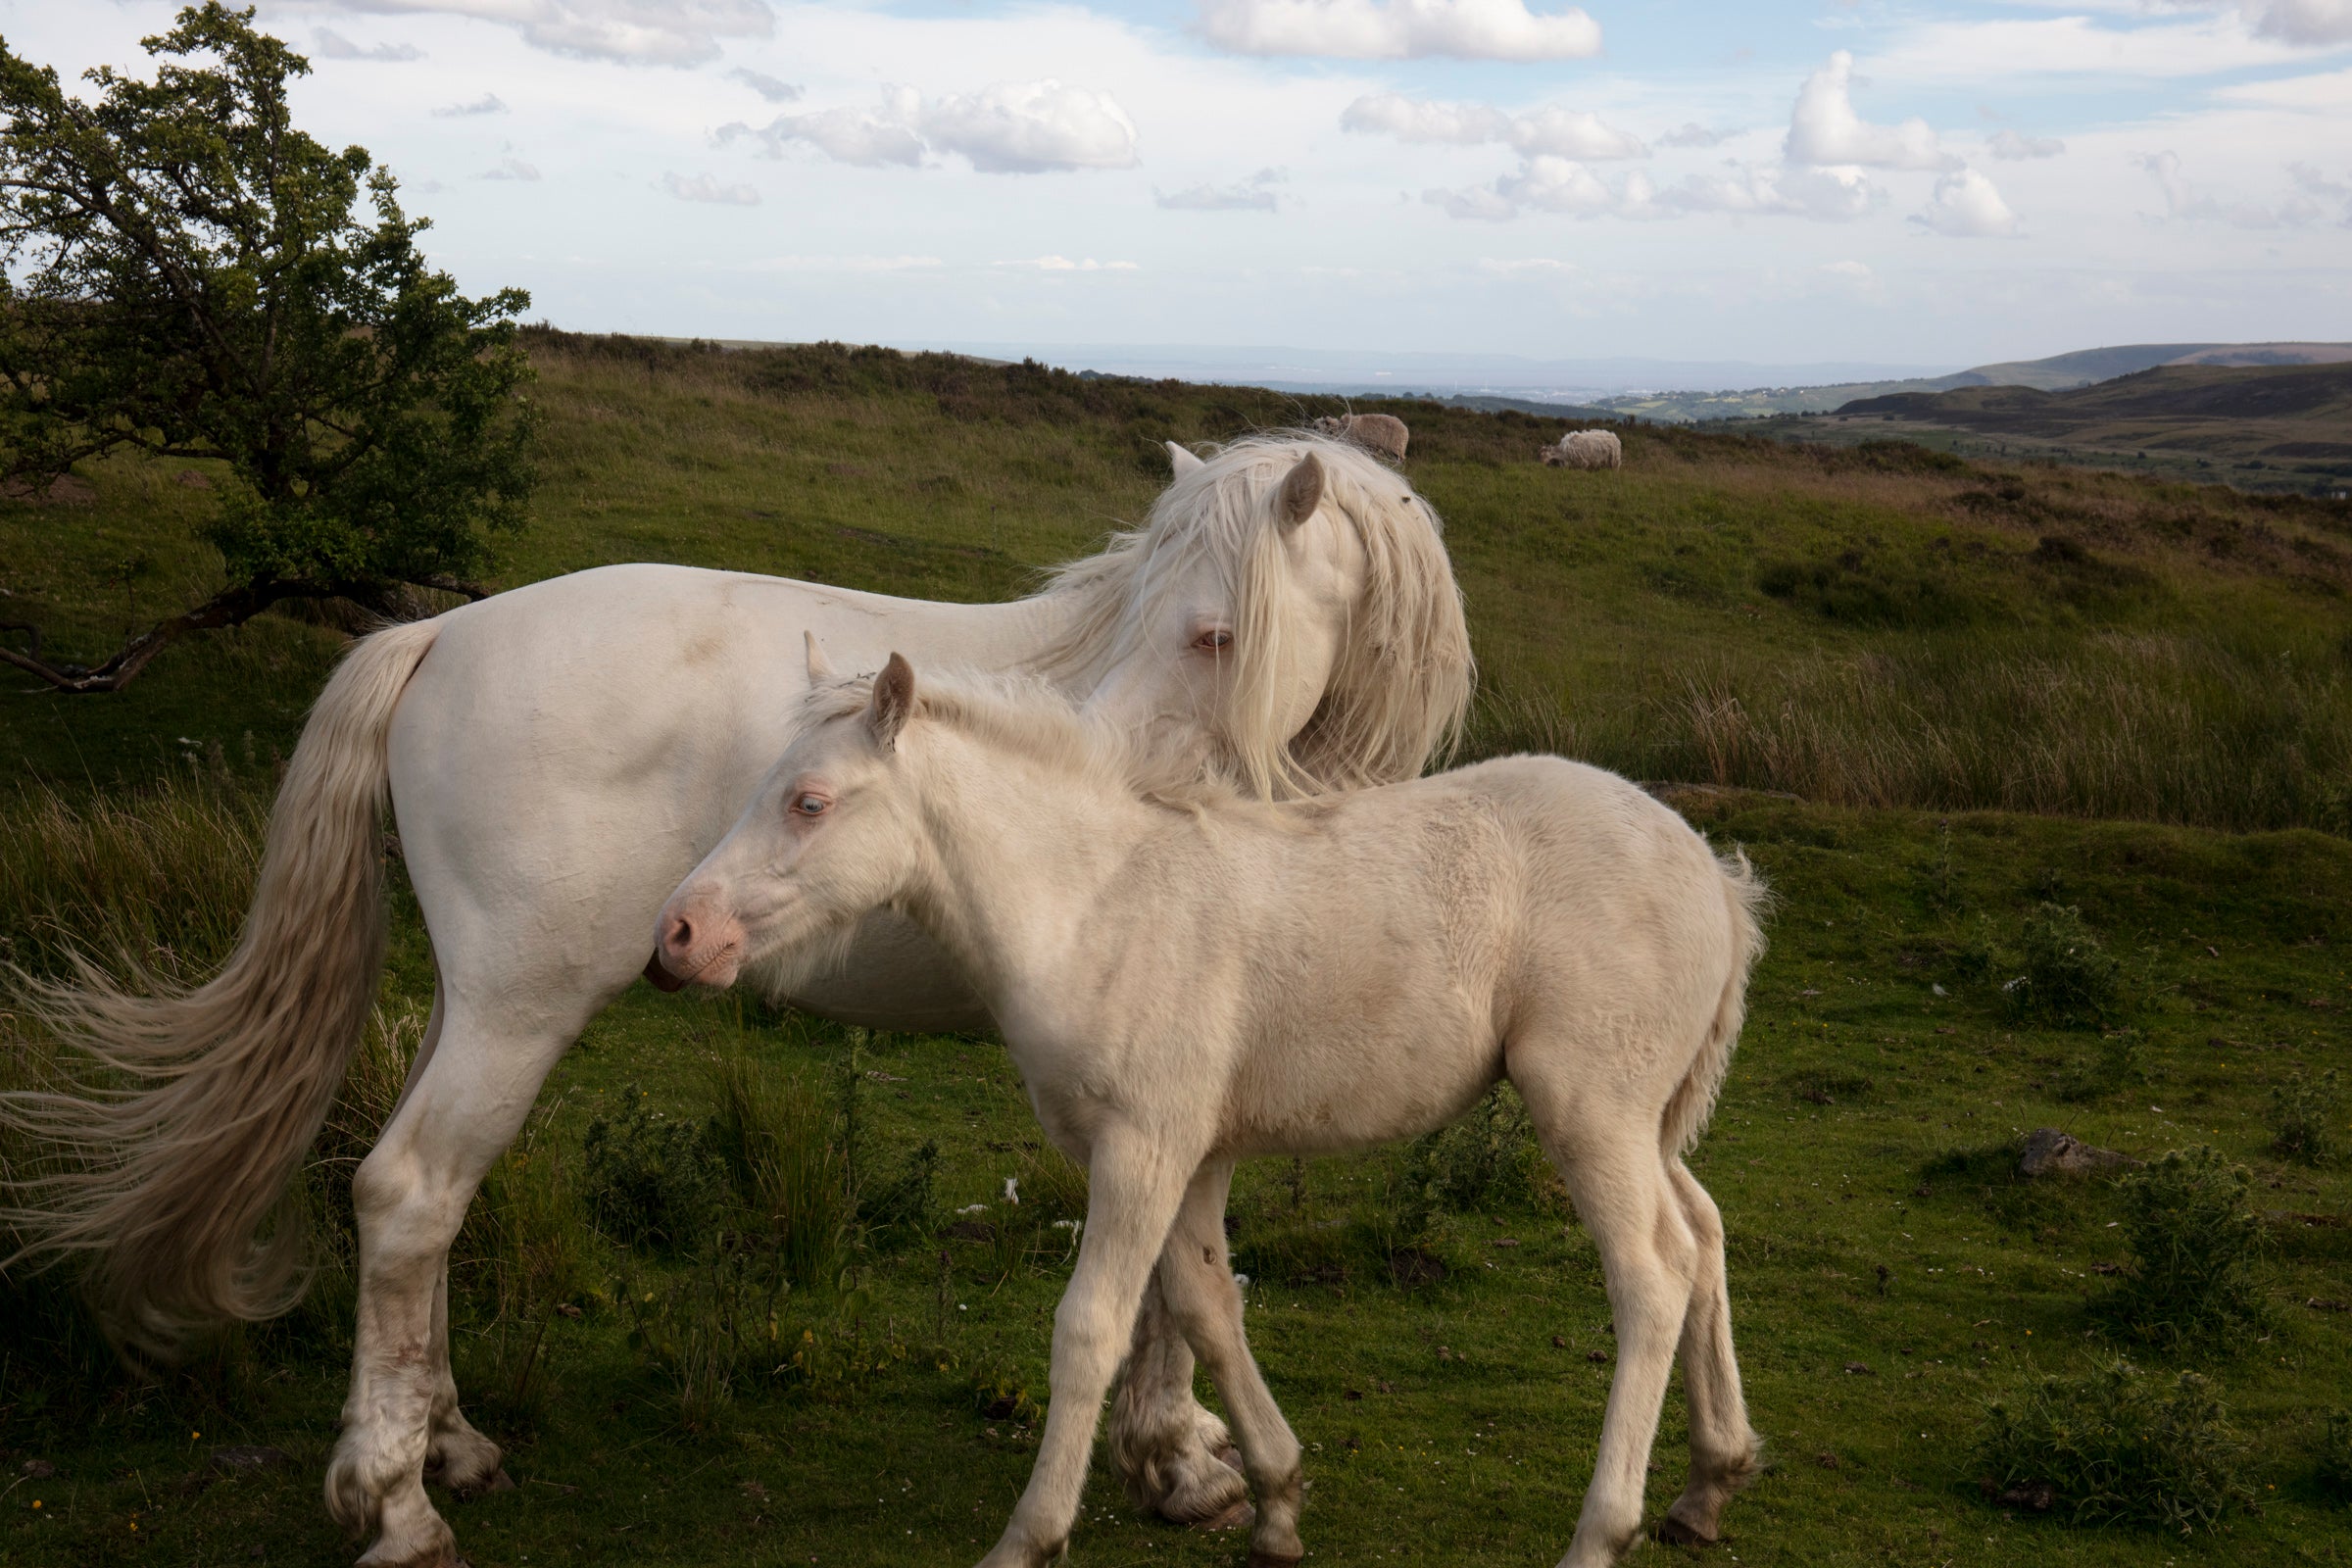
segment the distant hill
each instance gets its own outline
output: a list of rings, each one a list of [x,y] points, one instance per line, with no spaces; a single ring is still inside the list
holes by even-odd
[[[1969,386],[1936,392],[1900,392],[1853,400],[1830,415],[1772,420],[1759,433],[1840,443],[1896,435],[1971,456],[2041,458],[2261,488],[2337,493],[2352,488],[2352,353],[2331,363],[2239,366],[2204,363],[2169,364],[2056,392],[2019,385]]]
[[[2057,392],[2171,365],[2204,365],[2216,367],[2280,367],[2352,362],[2352,343],[2297,342],[2224,344],[2194,342],[2115,346],[2071,352],[2034,361],[1993,363],[1935,377],[1711,392],[1671,392],[1616,396],[1595,401],[1617,417],[1637,416],[1670,422],[1835,412],[1860,400],[1904,395],[1926,395],[1972,387],[2010,386]]]

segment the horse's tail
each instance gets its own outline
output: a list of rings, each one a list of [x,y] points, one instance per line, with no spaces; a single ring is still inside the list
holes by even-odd
[[[344,1079],[374,996],[386,922],[381,893],[382,814],[388,796],[387,734],[398,698],[438,635],[436,620],[394,626],[361,640],[336,669],[307,722],[271,812],[256,892],[235,950],[214,979],[190,991],[133,976],[133,990],[76,956],[77,983],[24,982],[25,1011],[98,1069],[98,1079],[0,1096],[0,1129],[21,1136],[39,1172],[15,1175],[0,1220],[20,1245],[6,1264],[78,1258],[98,1320],[122,1347],[168,1358],[198,1329],[227,1321],[267,1319],[291,1307],[309,1282],[308,1236],[289,1185]]]
[[[1752,967],[1765,949],[1761,918],[1771,895],[1743,853],[1737,850],[1717,859],[1732,939],[1732,960],[1715,1010],[1697,1054],[1668,1103],[1661,1124],[1661,1145],[1670,1160],[1687,1152],[1704,1128],[1724,1081],[1744,1019],[1746,987]]]

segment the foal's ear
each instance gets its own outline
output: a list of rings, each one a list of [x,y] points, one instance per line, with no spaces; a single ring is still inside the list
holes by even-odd
[[[868,725],[878,745],[885,751],[892,750],[910,712],[914,697],[914,676],[911,667],[902,655],[894,652],[874,682],[871,700],[866,717]]]
[[[1173,441],[1164,443],[1170,458],[1173,478],[1181,479],[1205,466],[1205,461],[1187,448]]]
[[[812,630],[804,629],[807,680],[811,687],[834,678],[833,667],[823,654]]]
[[[1325,471],[1317,457],[1310,452],[1286,475],[1281,485],[1278,505],[1280,519],[1286,527],[1296,527],[1314,514],[1320,503],[1325,487]]]

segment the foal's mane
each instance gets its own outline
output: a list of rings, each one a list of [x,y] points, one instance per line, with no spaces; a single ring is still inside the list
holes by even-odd
[[[1063,691],[1035,675],[929,668],[917,670],[911,723],[935,722],[973,739],[990,750],[1008,752],[1044,767],[1158,804],[1188,810],[1255,805],[1230,780],[1200,771],[1193,759],[1154,755],[1130,733],[1088,720]],[[803,727],[860,714],[870,704],[875,676],[863,674],[821,682],[803,697]],[[1268,808],[1280,815],[1285,807]]]
[[[1034,663],[1035,674],[1083,690],[1130,650],[1139,629],[1187,568],[1205,557],[1221,570],[1238,611],[1235,708],[1226,724],[1231,755],[1214,760],[1243,792],[1260,800],[1296,799],[1415,777],[1458,737],[1471,692],[1472,659],[1462,607],[1435,513],[1398,473],[1356,445],[1304,430],[1250,435],[1215,451],[1159,496],[1143,525],[1114,534],[1103,552],[1057,568],[1044,595],[1077,602],[1068,633]],[[1351,521],[1366,556],[1368,573],[1321,705],[1295,738],[1279,733],[1276,713],[1293,648],[1285,622],[1286,561],[1275,496],[1285,475],[1311,452],[1326,474],[1325,502]]]

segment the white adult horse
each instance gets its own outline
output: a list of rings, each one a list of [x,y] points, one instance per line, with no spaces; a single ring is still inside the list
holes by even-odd
[[[374,996],[383,932],[380,815],[388,796],[438,967],[435,1005],[397,1108],[354,1180],[361,1270],[353,1382],[325,1489],[331,1512],[355,1530],[378,1530],[366,1564],[447,1563],[455,1544],[422,1487],[431,1472],[461,1493],[501,1481],[499,1447],[464,1420],[447,1358],[447,1250],[482,1175],[518,1129],[554,1062],[646,963],[645,925],[676,883],[727,830],[795,725],[806,635],[866,669],[896,647],[932,659],[1035,672],[1183,774],[1216,775],[1268,799],[1414,776],[1459,722],[1471,682],[1468,638],[1436,517],[1397,474],[1352,445],[1312,437],[1254,437],[1203,460],[1173,448],[1179,475],[1142,526],[1012,605],[967,606],[907,601],[767,577],[656,565],[615,566],[550,580],[365,639],[341,663],[305,728],[274,808],[256,895],[237,948],[218,977],[193,991],[137,996],[96,974],[36,1004],[61,1034],[135,1086],[135,1092],[6,1096],[0,1118],[80,1158],[2,1215],[36,1254],[79,1254],[101,1315],[127,1345],[167,1353],[196,1327],[282,1312],[302,1291],[302,1238],[281,1200],[342,1080]],[[830,1016],[901,1029],[985,1025],[989,1013],[950,959],[907,922],[879,913],[764,971],[768,993]],[[1139,1353],[1128,1448],[1154,1455],[1149,1498],[1176,1517],[1214,1516],[1240,1502],[1242,1480],[1215,1457],[1226,1429],[1193,1399],[1191,1356],[1180,1342]]]
[[[1515,758],[1285,809],[1172,781],[1053,694],[1001,681],[925,683],[896,654],[875,678],[820,684],[812,648],[807,722],[730,832],[671,897],[655,929],[655,961],[679,977],[723,987],[759,956],[848,928],[875,907],[904,909],[965,966],[998,1020],[1045,1132],[1090,1172],[1089,1209],[1072,1279],[1054,1319],[1050,1410],[1032,1480],[983,1568],[1041,1568],[1067,1545],[1100,1407],[1150,1281],[1207,1366],[1233,1421],[1259,1506],[1250,1561],[1262,1567],[1299,1560],[1300,1451],[1248,1352],[1221,1222],[1236,1158],[1360,1148],[1440,1128],[1508,1076],[1600,1252],[1619,1354],[1592,1479],[1563,1568],[1603,1568],[1640,1531],[1646,1463],[1679,1341],[1690,1406],[1691,1480],[1669,1513],[1670,1534],[1713,1541],[1723,1501],[1754,1472],[1756,1455],[1732,1348],[1720,1215],[1681,1157],[1710,1112],[1739,1034],[1762,891],[1742,861],[1721,862],[1679,817],[1619,777],[1554,758]]]

